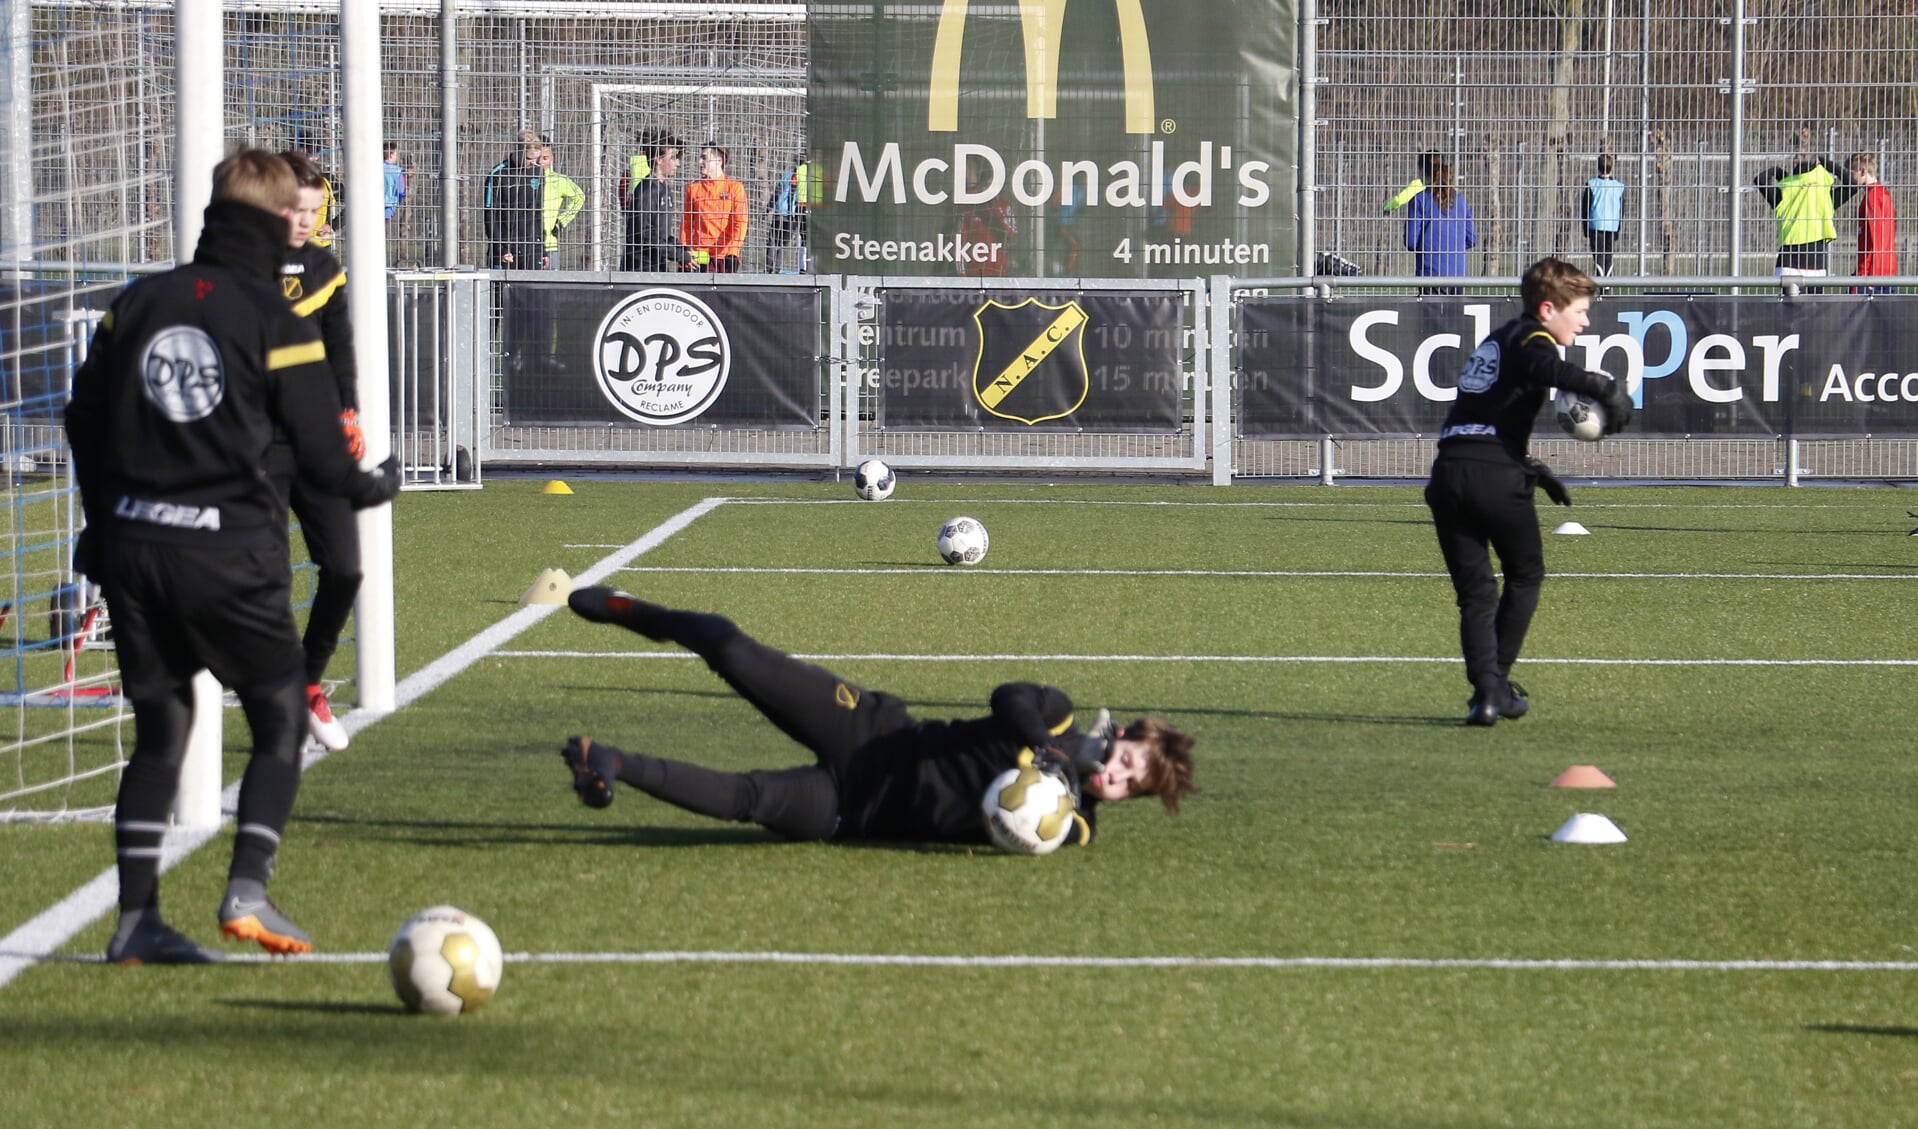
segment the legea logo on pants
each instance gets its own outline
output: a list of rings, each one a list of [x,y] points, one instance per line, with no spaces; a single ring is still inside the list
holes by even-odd
[[[690,421],[707,411],[723,391],[730,371],[730,344],[723,325],[710,307],[688,293],[657,287],[632,294],[615,306],[601,323],[593,345],[594,371],[602,393],[624,416],[649,425],[664,426]]]
[[[1056,118],[1060,40],[1067,0],[1024,0],[1020,4],[1027,87],[1027,117],[1034,119]],[[1155,131],[1154,85],[1150,48],[1140,0],[1113,0],[1118,23],[1124,82],[1125,129],[1128,134],[1149,134]],[[957,131],[961,52],[970,0],[943,0],[935,39],[930,83],[927,128],[931,133]]]

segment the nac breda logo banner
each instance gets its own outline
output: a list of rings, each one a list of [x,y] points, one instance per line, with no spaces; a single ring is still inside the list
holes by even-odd
[[[823,198],[810,208],[812,244],[824,270],[848,274],[1185,278],[1216,273],[1288,273],[1296,268],[1293,84],[1297,0],[1206,0],[1200,13],[1189,0],[945,0],[906,5],[875,1],[808,4],[811,74],[808,111],[815,163],[824,173]]]
[[[1088,292],[1066,302],[988,297],[976,289],[931,290],[881,289],[874,332],[879,367],[867,378],[877,397],[878,424],[885,427],[1007,432],[1042,431],[1176,433],[1182,426],[1184,396],[1182,295],[1175,293]]]

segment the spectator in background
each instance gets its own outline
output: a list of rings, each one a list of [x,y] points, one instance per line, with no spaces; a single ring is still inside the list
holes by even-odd
[[[1428,150],[1420,155],[1418,164],[1420,172],[1400,190],[1387,200],[1381,214],[1389,215],[1410,203],[1426,187],[1424,177],[1432,162],[1440,156],[1436,151]]]
[[[586,205],[586,196],[575,181],[553,170],[554,154],[551,145],[544,145],[538,158],[542,174],[542,221],[543,243],[542,269],[554,269],[558,267],[559,234],[574,221]]]
[[[1609,153],[1601,153],[1597,159],[1597,175],[1588,181],[1583,201],[1582,217],[1593,258],[1596,278],[1612,277],[1614,248],[1621,225],[1624,185],[1613,177],[1614,157]]]
[[[1018,237],[1017,222],[1008,202],[1001,196],[979,203],[959,205],[956,215],[956,237],[960,244],[971,247],[971,251],[955,264],[958,274],[979,277],[1004,277],[1011,274],[1011,247]],[[968,198],[979,193],[978,171],[969,165],[966,176]]]
[[[384,218],[389,225],[396,218],[407,191],[407,180],[405,168],[400,164],[397,144],[391,140],[384,142],[383,157]]]
[[[483,202],[486,233],[489,241],[489,265],[497,269],[524,270],[538,269],[543,256],[544,170],[539,160],[544,147],[543,139],[536,132],[524,131],[518,135],[518,148],[495,166],[486,177]]]
[[[740,256],[748,231],[748,205],[744,185],[726,174],[727,151],[710,142],[701,150],[700,179],[689,184],[685,191],[680,240],[689,249],[697,268],[712,273],[737,273],[740,268]]]
[[[674,196],[665,182],[679,170],[684,142],[664,130],[652,130],[641,136],[638,154],[629,160],[629,175],[633,182],[625,197],[625,236],[620,268],[625,271],[660,272],[685,269],[692,265],[692,255],[676,236]]]
[[[780,273],[784,246],[796,240],[799,246],[799,259],[797,271],[805,271],[808,240],[807,219],[811,173],[806,155],[801,153],[797,158],[794,169],[777,183],[767,205],[770,218],[765,270],[769,273]]]
[[[1421,156],[1421,178],[1425,186],[1407,205],[1405,224],[1405,245],[1414,255],[1415,275],[1422,277],[1463,277],[1468,273],[1467,252],[1478,244],[1470,205],[1456,189],[1453,168],[1443,156],[1433,151]],[[1461,287],[1433,287],[1420,290],[1424,294],[1462,294]]]
[[[1896,217],[1891,194],[1876,176],[1877,158],[1873,153],[1858,153],[1851,158],[1849,172],[1862,190],[1857,231],[1857,261],[1855,273],[1861,277],[1880,277],[1897,275],[1898,267],[1895,243]],[[1853,293],[1889,293],[1892,288],[1885,286],[1856,287]]]
[[[1810,155],[1811,133],[1807,130],[1799,133],[1795,145],[1795,161],[1790,170],[1775,166],[1761,171],[1754,180],[1767,204],[1774,210],[1780,247],[1775,270],[1779,277],[1824,277],[1830,273],[1830,247],[1835,238],[1834,210],[1858,190],[1849,173],[1832,161]]]

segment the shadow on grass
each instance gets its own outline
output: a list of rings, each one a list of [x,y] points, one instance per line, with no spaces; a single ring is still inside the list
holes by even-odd
[[[274,999],[245,999],[225,998],[212,1001],[218,1006],[283,1012],[328,1015],[350,1015],[411,1018],[411,1013],[399,1004],[377,1005],[336,1001],[305,1001]]]
[[[1801,1026],[1801,1030],[1826,1034],[1881,1036],[1908,1038],[1918,1038],[1918,1027],[1895,1026],[1891,1027],[1870,1026],[1843,1024],[1812,1024]]]

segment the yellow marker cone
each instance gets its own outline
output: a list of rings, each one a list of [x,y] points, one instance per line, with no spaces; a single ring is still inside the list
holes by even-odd
[[[519,600],[520,605],[564,605],[573,587],[571,579],[564,571],[555,568],[544,570]]]
[[[547,482],[541,492],[547,495],[570,495],[575,492],[562,480],[555,479]]]

